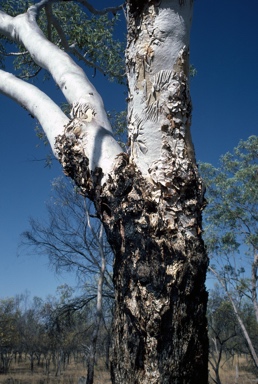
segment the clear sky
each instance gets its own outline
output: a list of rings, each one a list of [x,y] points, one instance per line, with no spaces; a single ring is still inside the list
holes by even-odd
[[[191,42],[191,63],[196,67],[198,74],[191,82],[191,91],[193,103],[193,113],[192,134],[198,160],[217,164],[220,155],[233,149],[241,139],[247,139],[251,134],[258,134],[258,27],[257,19],[258,9],[258,0],[195,0],[195,6]],[[34,161],[44,157],[47,151],[39,141],[34,133],[35,121],[20,107],[0,94],[0,175],[1,179],[0,192],[0,262],[0,298],[8,297],[28,291],[34,296],[45,298],[48,294],[55,294],[56,287],[64,283],[75,284],[74,275],[57,276],[48,266],[48,260],[36,255],[28,255],[24,252],[17,258],[20,233],[27,229],[29,216],[41,219],[45,217],[45,204],[51,193],[51,181],[62,173],[61,168],[56,164],[50,169],[44,167],[44,162]],[[107,110],[117,109],[121,110],[125,104],[125,96],[119,86],[108,84],[102,75],[98,74],[93,80],[105,103]],[[59,101],[64,101],[54,86],[48,83],[41,86]],[[108,5],[119,4],[117,0],[95,1],[91,3]],[[87,75],[93,75],[90,70]]]

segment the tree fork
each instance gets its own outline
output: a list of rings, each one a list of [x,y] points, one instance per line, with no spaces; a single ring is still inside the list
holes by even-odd
[[[115,254],[114,267],[115,305],[111,370],[113,384],[208,384],[208,345],[206,311],[207,297],[205,282],[208,260],[201,235],[202,229],[201,212],[205,204],[203,185],[198,173],[190,132],[191,116],[191,103],[188,87],[188,45],[192,0],[170,0],[141,2],[132,0],[127,2],[128,32],[127,60],[129,91],[129,106],[128,110],[130,154],[117,154],[111,172],[102,179],[102,169],[89,170],[89,161],[83,149],[78,144],[77,138],[66,133],[58,138],[56,143],[65,172],[73,177],[84,193],[94,201],[99,216],[105,227],[108,240]]]
[[[114,270],[114,280],[116,300],[113,341],[112,383],[158,383],[162,384],[171,383],[204,384],[208,382],[207,375],[208,347],[206,315],[207,294],[205,288],[205,280],[207,265],[207,259],[201,235],[201,209],[203,202],[199,177],[194,168],[190,166],[188,183],[175,173],[174,180],[177,184],[178,194],[174,205],[181,204],[186,215],[193,214],[192,201],[196,201],[195,224],[197,235],[194,239],[182,235],[182,230],[169,226],[164,216],[164,208],[168,190],[164,187],[158,202],[152,199],[156,187],[145,180],[126,154],[122,154],[117,157],[116,167],[103,187],[94,185],[94,201],[99,215],[104,224],[109,241],[115,253]],[[69,150],[69,158],[63,161],[67,164],[72,155]],[[87,163],[86,159],[79,163]]]

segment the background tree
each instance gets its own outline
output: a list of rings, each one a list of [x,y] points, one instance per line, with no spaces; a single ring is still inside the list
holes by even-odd
[[[54,266],[59,273],[63,270],[70,271],[75,271],[79,280],[79,284],[83,287],[83,297],[75,297],[68,302],[69,292],[64,292],[65,306],[64,311],[74,311],[79,307],[89,305],[90,301],[94,301],[95,305],[95,315],[92,320],[92,339],[87,348],[87,384],[93,383],[95,362],[97,349],[98,336],[104,317],[109,315],[104,313],[103,306],[103,301],[113,300],[114,296],[112,280],[112,268],[113,254],[107,242],[102,224],[96,217],[95,210],[90,201],[81,195],[72,182],[59,179],[53,183],[53,195],[50,201],[47,205],[48,219],[46,224],[34,219],[30,219],[30,230],[22,233],[22,245],[33,249],[36,254],[42,254],[49,258],[50,265]]]
[[[40,370],[44,365],[44,373],[48,376],[51,374],[57,376],[63,373],[71,363],[78,363],[85,368],[85,348],[91,345],[94,321],[96,321],[95,311],[95,307],[92,302],[86,303],[81,303],[80,309],[77,301],[77,308],[72,308],[72,303],[75,299],[70,295],[74,292],[72,288],[65,285],[58,287],[55,297],[49,297],[45,300],[35,297],[31,300],[27,293],[12,298],[6,299],[0,301],[0,313],[1,317],[0,326],[0,374],[7,374],[10,368],[27,369],[32,373]],[[105,359],[105,351],[103,347],[106,335],[106,329],[102,322],[99,327],[98,342],[98,346],[96,349],[96,357]]]
[[[41,0],[25,11],[14,9],[16,17],[4,5],[0,14],[0,31],[8,40],[17,43],[35,64],[49,72],[72,108],[70,118],[44,93],[34,86],[4,71],[0,70],[0,91],[26,108],[40,123],[49,141],[54,154],[59,158],[66,174],[73,178],[83,193],[93,200],[97,213],[105,228],[108,240],[115,254],[113,279],[115,291],[114,334],[113,338],[112,383],[165,383],[177,382],[206,384],[208,379],[207,364],[208,340],[206,330],[206,310],[207,296],[204,284],[207,266],[207,257],[201,236],[201,211],[203,207],[203,185],[198,173],[190,132],[191,104],[188,87],[189,67],[189,39],[193,6],[193,0],[164,0],[157,2],[130,0],[126,2],[127,35],[126,66],[129,90],[128,103],[128,130],[130,151],[126,154],[115,139],[100,96],[83,71],[72,58],[52,41],[51,32],[53,25],[61,38],[72,35],[76,23],[68,23],[67,31],[63,35],[58,11],[71,2]],[[79,15],[83,8],[98,13],[83,0],[74,4]],[[80,28],[78,37],[84,34],[80,48],[86,51],[88,43],[87,34]],[[47,16],[41,20],[44,8]],[[41,21],[43,31],[45,26],[45,36],[40,28]],[[69,8],[69,22],[72,16]],[[77,23],[84,17],[80,15]]]
[[[240,141],[239,145],[235,148],[233,153],[228,153],[220,158],[220,167],[216,168],[209,164],[201,164],[201,171],[207,186],[208,207],[205,211],[205,238],[212,260],[211,271],[225,291],[231,304],[232,308],[247,342],[248,348],[257,368],[258,365],[257,351],[253,343],[256,338],[250,337],[243,315],[242,306],[247,302],[252,303],[252,311],[258,323],[257,288],[258,242],[258,136],[251,136],[245,141]]]
[[[212,370],[211,377],[212,381],[218,384],[222,383],[220,376],[220,370],[227,360],[233,357],[241,351],[239,338],[241,338],[241,335],[237,321],[232,310],[231,304],[223,291],[216,286],[209,294],[208,309],[208,318],[210,347],[209,352],[209,360]]]
[[[12,360],[14,359],[15,353],[19,346],[21,341],[20,336],[19,329],[17,325],[19,321],[21,314],[19,306],[20,299],[18,296],[15,298],[9,298],[0,300],[0,373],[8,373]]]

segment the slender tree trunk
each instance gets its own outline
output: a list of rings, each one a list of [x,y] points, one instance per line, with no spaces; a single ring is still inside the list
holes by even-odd
[[[245,338],[250,355],[251,356],[256,367],[258,368],[258,357],[255,350],[252,342],[249,336],[248,332],[240,315],[238,309],[232,296],[228,290],[226,285],[222,278],[219,275],[213,268],[209,267],[210,271],[214,274],[221,285],[224,289],[230,301],[235,315],[241,330],[244,338]]]
[[[106,262],[105,255],[103,249],[103,232],[104,230],[102,225],[100,229],[99,237],[95,235],[95,238],[98,244],[99,252],[101,255],[101,266],[98,280],[97,295],[96,317],[92,336],[91,343],[88,360],[87,365],[87,373],[86,384],[93,384],[94,380],[94,370],[96,358],[97,344],[100,327],[103,319],[103,309],[102,305],[103,293],[103,287],[105,275],[106,267]],[[87,224],[91,227],[90,220]]]
[[[254,253],[254,258],[252,266],[252,275],[251,279],[252,289],[251,287],[252,295],[252,300],[254,308],[256,320],[258,324],[258,310],[257,291],[257,277],[258,259],[258,254],[256,250]]]

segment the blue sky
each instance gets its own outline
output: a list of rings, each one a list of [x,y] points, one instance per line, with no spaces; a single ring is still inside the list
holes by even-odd
[[[241,139],[247,139],[251,134],[258,134],[258,27],[257,19],[258,9],[258,0],[196,0],[194,14],[191,42],[191,62],[196,67],[198,74],[191,82],[191,92],[193,103],[193,111],[192,134],[198,160],[217,164],[220,155],[233,149]],[[63,172],[57,163],[51,169],[44,167],[44,162],[34,160],[44,158],[47,151],[38,140],[34,132],[35,122],[23,109],[0,94],[0,175],[1,179],[0,194],[0,240],[1,244],[0,255],[0,298],[8,297],[28,291],[34,296],[45,298],[48,294],[54,295],[57,286],[65,283],[74,284],[75,280],[73,275],[57,276],[48,266],[48,260],[36,255],[29,255],[24,252],[17,258],[20,233],[28,228],[28,220],[30,216],[41,219],[45,217],[45,203],[51,195],[51,181]],[[97,74],[94,82],[103,99],[108,110],[116,109],[121,110],[124,106],[125,96],[119,86],[108,84],[101,74]],[[54,86],[48,83],[42,86],[58,101],[64,101]],[[105,5],[118,4],[115,0],[105,1]],[[103,0],[93,1],[101,6]],[[92,76],[90,70],[87,75]]]

